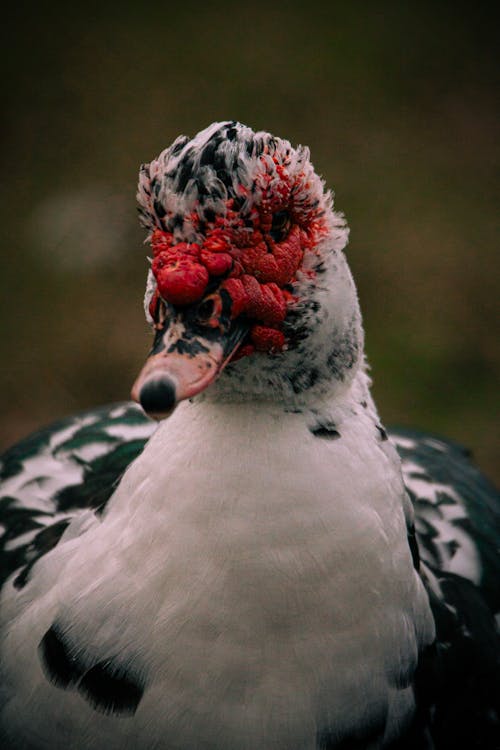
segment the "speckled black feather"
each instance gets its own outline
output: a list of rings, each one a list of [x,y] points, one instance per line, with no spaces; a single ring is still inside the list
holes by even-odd
[[[19,442],[0,457],[1,493],[8,479],[14,481],[21,477],[16,497],[0,494],[0,587],[9,576],[16,573],[13,583],[16,588],[21,588],[28,582],[30,572],[38,560],[58,543],[72,517],[83,510],[103,511],[120,478],[129,464],[140,454],[147,439],[157,426],[145,417],[143,411],[131,404],[117,404],[58,421]],[[45,455],[60,467],[63,486],[50,496],[45,489],[47,480],[42,465],[35,460]],[[24,500],[24,494],[30,492],[36,487],[36,495],[46,506],[44,511]],[[90,460],[84,460],[82,456],[87,448],[101,445],[102,454]],[[67,470],[78,467],[79,482],[64,481]],[[132,438],[119,434],[135,428],[144,433],[144,438]],[[31,469],[30,460],[35,461],[35,469]]]
[[[439,437],[407,429],[396,429],[391,431],[403,463],[410,461],[420,469],[406,474],[405,479],[417,518],[421,521],[428,502],[412,486],[412,479],[446,485],[463,500],[468,516],[464,519],[459,518],[454,522],[473,539],[482,563],[481,580],[477,583],[442,568],[437,547],[438,532],[428,520],[416,535],[419,548],[425,556],[427,568],[435,578],[432,586],[423,574],[436,626],[436,640],[432,648],[420,658],[415,687],[419,709],[410,733],[397,748],[420,748],[413,738],[420,736],[432,736],[434,750],[454,750],[461,747],[473,750],[495,750],[500,748],[500,640],[494,614],[500,612],[500,494],[470,461],[470,451],[457,444]],[[452,496],[441,491],[437,502],[448,504],[457,502]],[[399,437],[413,442],[411,448],[398,443]],[[456,548],[450,550],[451,559]]]

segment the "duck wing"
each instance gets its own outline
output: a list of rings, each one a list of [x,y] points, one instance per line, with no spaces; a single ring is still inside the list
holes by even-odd
[[[70,522],[77,516],[85,517],[102,511],[127,467],[140,453],[157,424],[145,416],[143,410],[130,402],[109,405],[60,420],[34,433],[7,450],[0,458],[0,587],[12,573],[17,572],[13,582],[16,588],[22,588],[28,580],[29,572],[37,560],[56,545]]]
[[[492,750],[500,747],[500,641],[498,629],[500,616],[500,494],[486,477],[471,463],[469,451],[457,443],[414,430],[392,429],[390,435],[401,457],[404,480],[415,510],[415,534],[421,561],[421,574],[427,589],[436,626],[436,641],[420,661],[416,682],[419,710],[411,738],[405,739],[404,748],[423,747],[421,738],[431,736],[434,750],[459,747]]]

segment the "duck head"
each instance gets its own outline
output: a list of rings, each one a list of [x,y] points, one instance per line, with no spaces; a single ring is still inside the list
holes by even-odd
[[[206,392],[207,397],[232,399],[253,398],[279,400],[296,407],[349,385],[363,359],[363,331],[355,287],[342,251],[349,233],[342,215],[333,211],[333,196],[315,172],[306,147],[293,148],[289,142],[233,121],[213,124],[191,139],[181,136],[155,160],[141,167],[138,193],[141,221],[147,229],[152,256],[145,298],[146,317],[155,332],[152,350],[132,389],[132,396],[150,416],[160,419],[169,415],[180,401]]]

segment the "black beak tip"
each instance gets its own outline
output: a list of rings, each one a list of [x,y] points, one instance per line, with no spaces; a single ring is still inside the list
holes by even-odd
[[[154,377],[145,382],[140,391],[139,396],[140,403],[145,412],[151,417],[157,419],[161,419],[170,415],[176,406],[176,390],[174,382],[169,378],[165,376]]]

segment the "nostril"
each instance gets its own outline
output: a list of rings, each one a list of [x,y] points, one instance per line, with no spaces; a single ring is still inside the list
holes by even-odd
[[[148,415],[155,418],[162,418],[167,416],[172,412],[176,405],[176,390],[174,382],[168,377],[163,376],[151,378],[143,385],[140,391],[139,398],[141,406]]]

